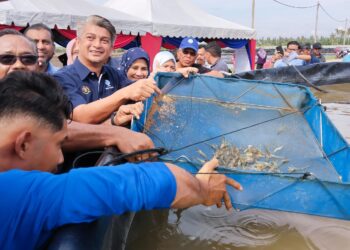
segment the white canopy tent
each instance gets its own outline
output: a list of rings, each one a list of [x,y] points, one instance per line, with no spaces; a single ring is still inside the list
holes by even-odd
[[[152,30],[150,33],[154,36],[183,37],[190,36],[198,38],[219,39],[243,39],[254,40],[254,45],[250,56],[255,59],[255,42],[256,32],[255,30],[207,13],[192,3],[188,0],[174,0],[170,1],[158,0],[109,0],[103,5],[136,17],[141,17],[152,23]],[[241,71],[250,70],[250,65],[249,56],[247,51],[244,47],[236,50],[236,71]]]
[[[141,17],[152,23],[152,35],[159,36],[181,37],[190,36],[201,38],[218,38],[241,39],[255,39],[256,35],[255,30],[229,21],[215,16],[208,13],[199,8],[188,0],[174,0],[170,1],[158,0],[109,0],[103,5],[105,6],[126,13],[135,17]]]
[[[68,27],[73,30],[77,29],[79,22],[84,20],[87,16],[95,14],[103,16],[110,20],[116,28],[118,33],[129,34],[136,36],[140,35],[142,45],[150,55],[151,59],[159,50],[162,43],[162,37],[179,37],[191,36],[206,39],[245,39],[249,40],[250,55],[245,47],[237,49],[236,58],[236,71],[242,71],[249,70],[251,65],[248,57],[255,58],[255,38],[256,34],[255,30],[243,26],[209,14],[192,4],[186,0],[174,0],[170,1],[154,0],[109,0],[104,6],[93,4],[85,0],[11,0],[4,2],[0,2],[0,24],[22,26],[41,22],[52,28],[66,29]]]
[[[14,23],[17,26],[25,26],[28,24],[38,23],[42,22],[51,27],[57,26],[57,27],[65,29],[69,26],[71,29],[75,30],[81,21],[83,21],[87,16],[95,14],[103,16],[109,19],[116,28],[118,33],[121,32],[125,34],[142,35],[151,31],[151,23],[146,20],[109,8],[94,4],[84,0],[12,0],[0,3],[0,23],[10,25]]]

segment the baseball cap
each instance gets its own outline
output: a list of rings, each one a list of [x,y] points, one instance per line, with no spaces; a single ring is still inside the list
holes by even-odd
[[[195,38],[189,37],[185,37],[181,42],[181,43],[179,47],[180,49],[184,49],[188,48],[193,49],[196,53],[198,50],[198,42]]]
[[[317,42],[313,44],[313,49],[322,49],[322,47],[320,43],[318,42]]]
[[[304,43],[306,44],[302,44],[300,45],[301,49],[306,49],[310,50],[311,48],[311,44],[309,43]]]

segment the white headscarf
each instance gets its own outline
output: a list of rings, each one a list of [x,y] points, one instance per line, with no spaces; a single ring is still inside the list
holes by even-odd
[[[158,53],[157,54],[154,59],[153,64],[153,71],[157,71],[163,64],[170,60],[172,60],[176,66],[176,61],[174,56],[171,52],[167,51],[162,51]]]

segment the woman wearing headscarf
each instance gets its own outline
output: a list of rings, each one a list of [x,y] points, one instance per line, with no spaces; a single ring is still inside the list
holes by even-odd
[[[176,70],[176,61],[174,56],[171,52],[167,51],[162,51],[158,53],[157,53],[154,59],[153,64],[153,71],[156,72],[175,72]]]
[[[188,77],[190,73],[198,73],[198,69],[193,67],[187,67],[179,69],[176,69],[176,61],[174,56],[171,52],[167,51],[160,51],[155,57],[153,63],[153,72],[177,72],[181,73],[184,77]]]
[[[125,87],[138,80],[147,78],[150,73],[150,61],[149,57],[147,53],[144,49],[137,47],[129,49],[126,53],[123,54],[121,61],[120,67],[118,68],[121,78],[121,88]]]
[[[149,69],[150,61],[149,56],[145,50],[139,47],[135,47],[128,50],[122,57],[119,68],[117,68],[120,78],[120,88],[128,86],[136,81],[141,79],[145,79],[149,76],[150,72],[150,67]],[[138,119],[143,110],[144,106],[142,102],[138,102],[133,104],[122,105],[111,119],[113,125],[127,125],[131,121],[132,117],[136,117]]]

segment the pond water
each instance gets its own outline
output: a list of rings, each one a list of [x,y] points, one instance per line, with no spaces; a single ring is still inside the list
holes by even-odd
[[[310,89],[314,94],[321,102],[326,108],[326,112],[328,116],[346,140],[350,143],[350,87],[350,83],[341,84],[329,85],[321,86],[320,88],[327,91],[329,93],[323,93],[316,90]]]
[[[349,249],[350,241],[350,221],[345,221],[313,216],[275,211],[253,209],[237,212],[228,212],[222,208],[197,206],[184,210],[178,210],[143,212],[137,215],[128,239],[127,250],[143,249],[148,250],[170,250],[174,249],[187,250],[222,250],[235,249],[246,250],[267,249],[272,250],[291,249],[334,249],[338,250]]]
[[[174,210],[143,212],[137,214],[130,231],[126,250],[133,250],[139,249],[148,250],[173,250],[227,250],[232,249],[249,250],[257,250],[264,249],[275,250],[332,249],[338,250],[350,249],[350,221],[298,214],[268,210],[248,209],[250,210],[228,212],[224,209],[213,207],[196,206],[185,210]],[[350,142],[350,103],[350,88],[350,84],[340,84],[342,85],[322,86],[329,92],[325,94],[312,90],[326,108],[326,112],[332,121],[345,138]]]

